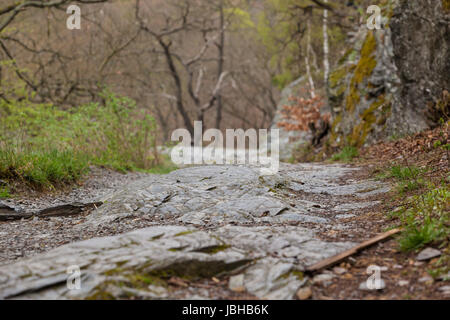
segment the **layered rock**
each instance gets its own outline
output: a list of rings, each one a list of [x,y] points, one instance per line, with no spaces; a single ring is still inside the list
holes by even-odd
[[[336,239],[332,241],[321,238],[320,234],[324,229],[345,230],[349,227],[356,235],[365,233],[342,222],[342,215],[351,211],[360,213],[379,203],[370,199],[374,195],[389,192],[388,186],[376,181],[358,181],[344,178],[358,170],[336,165],[282,165],[279,174],[272,177],[261,177],[258,168],[235,166],[190,167],[162,176],[151,176],[131,184],[104,199],[104,205],[90,215],[85,222],[75,227],[79,234],[96,234],[105,227],[118,228],[132,220],[154,222],[153,226],[144,229],[102,238],[95,238],[63,246],[47,252],[0,267],[0,299],[28,298],[63,299],[109,299],[138,298],[142,299],[189,298],[214,299],[214,294],[194,286],[170,286],[171,279],[193,283],[205,281],[232,273],[241,275],[243,289],[249,294],[264,299],[291,299],[307,279],[302,272],[307,266],[340,253],[353,246],[354,242]],[[81,284],[79,289],[68,286],[75,267],[79,267]]]
[[[450,40],[449,33],[450,17],[445,1],[425,0],[427,1],[398,1],[383,8],[383,28],[379,30],[369,30],[364,24],[357,32],[351,42],[352,46],[343,57],[329,79],[329,99],[334,117],[330,142],[335,147],[346,145],[361,146],[382,139],[418,132],[436,124],[444,110],[448,110],[449,106],[442,101],[443,92],[449,89],[450,59],[449,52]]]

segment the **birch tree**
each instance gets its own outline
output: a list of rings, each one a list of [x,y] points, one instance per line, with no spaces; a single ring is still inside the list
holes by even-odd
[[[327,88],[329,73],[330,73],[329,56],[329,49],[328,28],[328,10],[325,8],[323,11],[323,55],[324,79],[324,83]],[[329,0],[324,0],[324,3],[327,4]]]

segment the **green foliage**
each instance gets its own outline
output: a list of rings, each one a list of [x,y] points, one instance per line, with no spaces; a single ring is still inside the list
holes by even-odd
[[[424,181],[420,177],[426,170],[418,168],[413,166],[405,167],[397,165],[393,165],[387,172],[377,176],[382,179],[391,178],[395,178],[398,182],[397,189],[400,194],[404,194],[406,192],[417,190],[424,186]]]
[[[82,107],[78,113],[79,124],[74,128],[76,135],[88,140],[87,148],[87,153],[96,155],[96,164],[109,166],[122,171],[141,169],[149,169],[158,163],[156,148],[156,123],[153,117],[143,110],[138,108],[133,100],[125,97],[119,97],[108,91],[104,92],[105,105],[91,104]]]
[[[104,104],[93,103],[69,110],[62,110],[52,105],[31,103],[26,100],[10,102],[0,101],[0,178],[11,179],[20,179],[34,186],[50,187],[59,183],[71,183],[79,179],[90,165],[106,166],[124,172],[128,170],[144,170],[167,171],[173,168],[161,166],[156,148],[156,123],[146,110],[139,109],[133,100],[119,96],[105,90],[103,94]]]
[[[390,172],[390,176],[398,179],[401,180],[416,179],[422,171],[421,169],[414,167],[406,167],[398,166],[399,165],[391,167]]]
[[[295,76],[299,74],[298,66],[295,62],[295,57],[299,56],[301,48],[298,42],[292,41],[291,37],[294,32],[292,29],[294,25],[290,21],[288,8],[289,0],[269,0],[266,5],[266,10],[260,13],[257,22],[256,27],[258,39],[265,47],[270,57],[270,67],[278,71],[273,78],[273,84],[281,89],[294,80]]]
[[[4,186],[6,187],[0,187],[0,199],[6,199],[11,197],[11,193],[10,195],[8,187]]]
[[[423,180],[412,180],[408,181],[400,182],[397,188],[398,192],[402,195],[408,192],[420,189],[424,184]]]
[[[233,7],[229,8],[225,8],[224,12],[227,18],[232,20],[234,29],[236,30],[245,29],[251,29],[255,28],[255,24],[252,19],[250,15],[250,13],[243,9],[236,7]]]
[[[450,192],[447,185],[435,188],[422,195],[412,197],[406,205],[400,210],[391,214],[391,216],[396,217],[400,220],[401,224],[404,228],[399,240],[400,248],[405,251],[418,249],[430,243],[446,241],[450,234],[450,230],[449,226],[450,220],[449,208]]]
[[[76,181],[87,171],[88,163],[86,156],[78,152],[71,150],[58,151],[56,149],[48,151],[42,150],[24,150],[4,148],[0,150],[0,177],[7,179],[19,179],[33,186],[40,187],[52,187],[58,184],[72,183]]]
[[[359,156],[359,152],[357,148],[351,146],[347,146],[343,148],[342,151],[332,156],[331,160],[334,161],[339,161],[348,162]]]

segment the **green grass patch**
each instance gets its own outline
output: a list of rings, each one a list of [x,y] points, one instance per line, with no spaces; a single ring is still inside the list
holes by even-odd
[[[377,178],[380,179],[387,179],[391,178],[395,179],[398,183],[396,188],[399,194],[403,195],[408,192],[418,190],[425,186],[425,181],[420,177],[427,171],[424,169],[418,168],[414,166],[410,166],[406,167],[398,165],[394,165],[385,172],[378,175]]]
[[[5,187],[0,187],[0,199],[6,199],[11,198],[11,193],[10,195],[9,189],[6,185]]]
[[[32,151],[24,151],[16,149],[6,149],[0,149],[0,177],[10,180],[21,180],[33,186],[40,187],[52,187],[59,184],[69,184],[78,180],[88,170],[88,161],[85,155],[70,150],[60,151],[56,150],[44,151],[30,150]]]
[[[403,199],[405,194],[411,192],[423,189],[422,193],[410,197],[403,201],[403,206],[387,215],[391,218],[398,219],[403,230],[399,238],[399,245],[401,250],[408,251],[419,249],[428,244],[435,243],[445,243],[450,233],[449,228],[450,224],[449,215],[449,198],[450,194],[447,182],[443,181],[439,187],[431,183],[427,183],[423,177],[427,170],[413,166],[406,166],[394,165],[379,176],[380,179],[393,179],[397,181],[397,185],[396,190]]]
[[[448,241],[450,234],[450,192],[447,184],[442,186],[434,188],[423,194],[410,198],[404,206],[404,207],[390,214],[391,217],[398,218],[403,229],[403,231],[399,239],[399,244],[402,251],[409,251],[419,249],[428,244],[433,243],[438,243],[442,244]]]
[[[359,152],[357,148],[355,147],[350,146],[346,146],[338,153],[332,156],[331,160],[334,161],[350,162],[350,161],[359,156]]]
[[[400,182],[397,186],[397,190],[400,195],[404,195],[405,193],[413,191],[418,190],[423,187],[425,183],[424,182],[422,179],[417,179],[419,180],[413,180]]]
[[[395,178],[399,180],[405,180],[414,179],[418,178],[421,173],[424,171],[416,167],[404,167],[396,165],[390,168],[389,177],[391,177]]]
[[[91,165],[110,168],[120,172],[139,171],[164,174],[177,169],[167,159],[160,157],[156,149],[157,126],[148,109],[138,108],[134,101],[105,90],[103,94],[104,104],[93,103],[66,110],[50,105],[33,103],[25,99],[18,101],[0,101],[0,179],[23,181],[36,188],[47,188],[62,184],[69,184],[78,181]]]

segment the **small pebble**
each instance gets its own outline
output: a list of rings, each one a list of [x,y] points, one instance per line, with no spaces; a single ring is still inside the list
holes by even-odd
[[[302,288],[298,290],[297,294],[297,298],[300,300],[308,300],[312,295],[312,291],[310,287],[305,287],[307,288]]]
[[[407,286],[409,285],[409,281],[405,280],[399,280],[397,284],[402,287]]]

